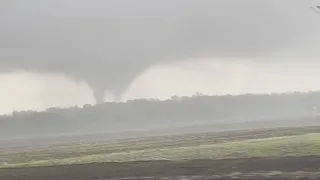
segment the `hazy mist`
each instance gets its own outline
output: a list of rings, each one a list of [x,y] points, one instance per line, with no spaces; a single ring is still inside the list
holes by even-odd
[[[313,62],[305,63],[258,63],[230,63],[214,61],[209,62],[204,61],[195,63],[181,64],[177,63],[164,66],[158,66],[149,69],[136,78],[132,84],[123,95],[123,100],[142,98],[153,98],[166,99],[175,95],[186,96],[190,96],[197,92],[201,92],[208,95],[221,94],[265,93],[319,90],[320,86],[318,79],[320,76],[318,69],[320,63]],[[4,75],[0,76],[0,80],[4,88],[0,88],[0,113],[10,113],[14,110],[43,110],[50,107],[67,107],[75,105],[94,104],[94,99],[90,87],[83,81],[73,81],[64,76],[59,76],[51,74],[19,73],[8,75]],[[106,94],[105,101],[113,101],[113,94]]]
[[[254,92],[279,92],[299,90],[304,91],[320,89],[316,79],[320,75],[315,67],[320,63],[320,16],[311,10],[310,6],[319,5],[320,1],[294,0],[243,0],[239,1],[229,0],[204,0],[200,1],[188,0],[165,0],[159,1],[137,0],[126,1],[110,0],[57,0],[53,1],[45,0],[5,0],[0,2],[0,73],[0,83],[1,113],[6,113],[16,109],[41,109],[53,106],[66,106],[91,103],[103,101],[105,91],[108,91],[105,100],[122,100],[140,97],[154,97],[165,98],[175,95],[189,95],[198,91],[208,94],[218,94]],[[90,91],[90,86],[94,92],[94,99]]]

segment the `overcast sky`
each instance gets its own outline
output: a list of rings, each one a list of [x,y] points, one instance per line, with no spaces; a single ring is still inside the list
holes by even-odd
[[[157,97],[161,99],[176,95],[191,95],[198,91],[208,94],[216,94],[258,92],[275,92],[299,90],[303,91],[320,89],[320,85],[315,79],[320,76],[316,68],[320,62],[320,16],[311,10],[310,6],[320,5],[320,1],[304,0],[243,0],[239,1],[229,0],[165,0],[159,1],[139,0],[53,0],[2,0],[0,7],[0,113],[10,112],[14,109],[42,109],[52,106],[69,106],[75,104],[95,103],[91,89],[98,93],[107,89],[106,100],[114,100],[114,96],[123,100],[142,97]]]

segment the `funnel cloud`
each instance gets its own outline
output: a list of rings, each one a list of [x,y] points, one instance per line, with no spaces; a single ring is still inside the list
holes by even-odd
[[[244,59],[257,62],[275,60],[304,61],[320,59],[320,17],[309,9],[312,1],[286,0],[279,1],[245,0],[238,1],[230,0],[204,0],[200,1],[188,0],[164,0],[160,1],[138,0],[123,1],[113,0],[52,0],[5,0],[0,2],[0,73],[5,73],[17,71],[44,72],[65,74],[72,78],[84,80],[91,86],[97,103],[103,102],[104,92],[108,91],[114,94],[115,98],[119,100],[135,78],[147,69],[155,65],[170,63],[174,61],[196,61],[200,58],[215,59],[226,61],[237,61]]]

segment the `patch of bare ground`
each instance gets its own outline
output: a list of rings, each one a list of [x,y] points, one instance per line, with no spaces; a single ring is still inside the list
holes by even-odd
[[[130,180],[139,179],[165,179],[169,180],[174,179],[195,180],[214,179],[229,180],[234,179],[245,180],[256,179],[260,180],[311,179],[320,179],[320,156],[305,156],[301,157],[278,157],[256,158],[231,159],[221,160],[200,160],[178,161],[156,161],[136,162],[114,163],[96,163],[80,165],[72,165],[41,167],[21,168],[5,169],[0,169],[0,179],[3,180],[105,180],[110,179],[115,180],[126,179]]]

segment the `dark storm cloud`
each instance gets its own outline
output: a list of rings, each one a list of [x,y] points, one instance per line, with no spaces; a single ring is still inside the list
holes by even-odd
[[[320,30],[320,17],[310,10],[308,1],[288,0],[243,0],[239,1],[231,0],[164,0],[158,1],[140,0],[19,0],[2,0],[0,4],[0,71],[25,70],[33,71],[62,73],[85,80],[94,88],[98,100],[105,89],[112,91],[119,97],[130,84],[134,78],[147,68],[157,63],[164,63],[174,60],[196,59],[198,57],[207,57],[220,58],[224,60],[243,58],[248,58],[252,60],[264,60],[269,57],[319,58]]]

